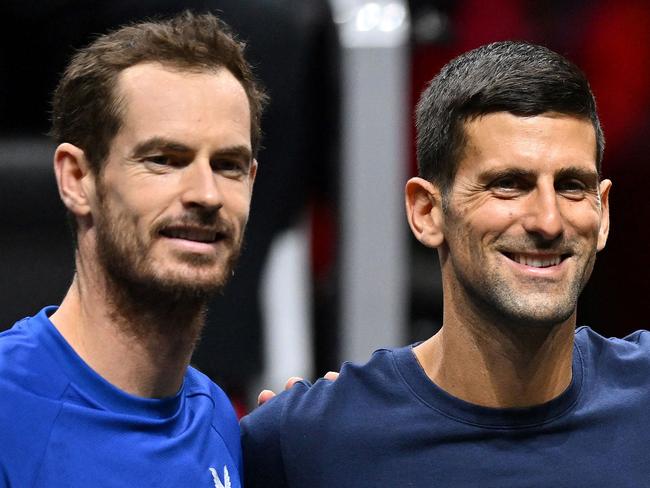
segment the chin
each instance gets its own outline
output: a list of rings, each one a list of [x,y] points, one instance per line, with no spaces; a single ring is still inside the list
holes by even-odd
[[[157,263],[151,263],[147,266],[133,266],[124,274],[124,268],[110,269],[109,273],[123,296],[140,303],[159,306],[174,305],[189,305],[204,302],[213,296],[222,293],[227,282],[232,273],[229,266],[189,266],[185,264],[178,264],[174,266],[162,266]]]
[[[163,274],[158,274],[152,281],[156,282],[161,290],[172,292],[176,289],[178,294],[188,294],[194,296],[202,296],[209,297],[212,295],[220,293],[226,285],[231,273],[223,269],[213,270],[196,269],[172,270]]]
[[[506,313],[510,318],[512,322],[526,327],[541,328],[551,328],[567,322],[572,316],[575,310],[575,306],[564,306],[549,308],[547,303],[543,304],[530,304],[519,307],[515,310],[508,310]]]
[[[174,303],[181,304],[185,302],[203,302],[213,296],[222,292],[225,285],[224,281],[216,281],[190,280],[165,277],[166,278],[143,280],[138,294],[142,300],[146,294],[147,301],[151,302],[156,301],[168,304]]]

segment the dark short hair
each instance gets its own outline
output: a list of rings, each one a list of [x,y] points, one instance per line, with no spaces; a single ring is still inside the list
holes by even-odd
[[[153,20],[127,25],[100,37],[74,55],[66,69],[54,93],[52,104],[52,125],[50,133],[57,143],[69,142],[83,149],[93,171],[99,173],[103,162],[108,155],[111,142],[121,127],[123,108],[115,91],[118,76],[125,69],[143,62],[158,62],[177,69],[200,72],[224,68],[230,71],[243,87],[249,100],[251,116],[251,145],[254,156],[259,149],[261,136],[260,120],[266,100],[264,90],[254,77],[250,66],[244,57],[244,44],[236,39],[235,35],[225,23],[212,14],[196,14],[186,11],[168,20]]]
[[[488,44],[463,54],[449,62],[431,82],[420,98],[416,111],[417,145],[418,164],[420,176],[439,185],[444,195],[452,185],[466,142],[464,123],[485,114],[503,111],[520,116],[532,116],[551,111],[584,118],[592,122],[596,136],[596,166],[600,174],[604,145],[604,138],[597,112],[595,100],[585,75],[578,67],[562,56],[547,48],[523,42],[507,41]]]

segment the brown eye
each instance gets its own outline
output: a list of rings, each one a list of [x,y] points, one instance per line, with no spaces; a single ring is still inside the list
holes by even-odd
[[[571,179],[569,180],[565,180],[561,181],[556,184],[556,189],[559,191],[564,191],[581,192],[586,189],[586,185],[579,180],[575,179]]]
[[[168,156],[158,155],[156,156],[151,156],[146,158],[146,161],[158,165],[169,165],[170,163],[170,159]]]
[[[185,159],[180,157],[167,155],[156,155],[144,158],[147,163],[151,163],[156,166],[165,167],[180,167],[184,166],[189,162]]]
[[[555,187],[557,193],[563,195],[565,198],[573,200],[582,200],[586,195],[588,186],[582,181],[578,179],[572,178],[571,179],[561,180],[556,183]]]
[[[494,180],[489,186],[489,189],[498,197],[510,198],[518,195],[522,192],[526,190],[526,180],[514,176],[505,176]]]
[[[240,177],[246,173],[246,165],[242,162],[238,160],[234,159],[220,159],[212,162],[212,167],[215,172],[220,173],[229,178]]]
[[[492,183],[492,187],[494,188],[508,190],[515,189],[519,187],[518,183],[515,178],[511,177],[504,177],[506,178],[501,178]]]

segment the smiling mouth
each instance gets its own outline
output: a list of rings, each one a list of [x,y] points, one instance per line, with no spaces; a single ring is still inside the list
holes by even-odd
[[[569,254],[544,254],[546,255],[536,254],[510,253],[504,253],[505,256],[519,264],[537,268],[546,268],[559,265],[564,260],[569,257]]]
[[[215,229],[196,227],[167,227],[159,231],[159,234],[166,238],[179,239],[203,243],[214,243],[223,240],[227,235],[223,232]]]

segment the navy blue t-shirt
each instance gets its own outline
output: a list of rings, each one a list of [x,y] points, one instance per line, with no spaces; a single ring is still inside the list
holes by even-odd
[[[650,486],[650,336],[648,332],[638,332],[624,339],[605,339],[586,327],[576,330],[572,382],[564,393],[548,403],[530,408],[498,409],[477,406],[453,397],[432,383],[415,358],[412,347],[377,351],[366,365],[345,364],[336,382],[319,380],[312,386],[300,383],[256,410],[241,422],[247,488],[270,487],[315,488],[324,487],[495,487],[633,487]]]
[[[74,351],[48,319],[56,307],[48,307],[32,318],[24,319],[0,335],[0,487],[31,488],[147,487],[240,488],[241,453],[238,424],[231,405],[224,393],[204,375],[190,367],[185,375],[184,384],[176,396],[163,399],[148,399],[132,396],[114,387],[92,370]]]

